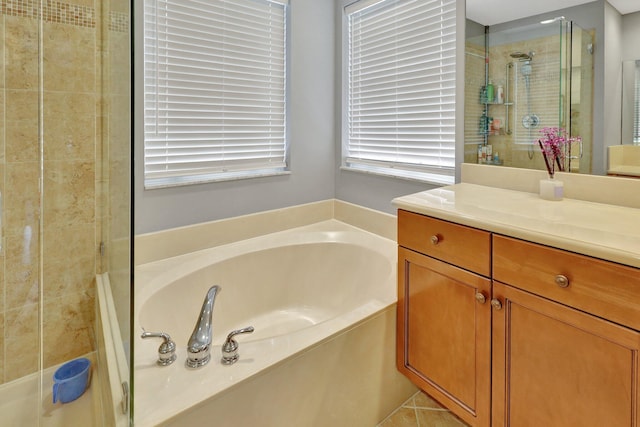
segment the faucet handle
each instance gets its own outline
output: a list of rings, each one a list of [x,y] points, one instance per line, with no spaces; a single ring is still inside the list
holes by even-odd
[[[232,338],[235,336],[241,334],[254,332],[254,327],[250,326],[248,327],[232,331],[228,335],[222,347],[222,357],[221,362],[226,365],[230,365],[234,363],[238,360],[239,356],[238,351],[238,343]]]
[[[143,329],[143,332],[140,337],[144,339],[149,338],[162,338],[164,341],[160,346],[158,350],[158,357],[157,364],[161,366],[167,366],[171,364],[175,361],[177,357],[175,353],[176,347],[175,342],[171,340],[169,334],[162,332],[148,332]]]

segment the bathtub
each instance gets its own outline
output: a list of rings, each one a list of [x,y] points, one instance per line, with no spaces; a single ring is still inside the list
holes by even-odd
[[[317,426],[374,426],[416,390],[395,368],[396,242],[330,218],[313,224],[273,233],[136,266],[134,369],[134,414],[136,426],[200,424],[204,425]],[[196,370],[185,367],[186,345],[196,322],[206,291],[214,284],[220,286],[213,313],[213,347],[209,364]],[[142,328],[169,333],[177,346],[177,361],[167,368],[155,364],[160,339],[139,339]],[[229,331],[252,325],[256,332],[238,336],[240,360],[228,367],[220,363],[221,345]]]

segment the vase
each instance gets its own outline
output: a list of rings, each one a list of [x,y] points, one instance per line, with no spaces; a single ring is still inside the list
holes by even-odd
[[[542,199],[554,201],[558,201],[563,199],[564,191],[563,182],[553,178],[549,178],[540,180],[539,194]]]

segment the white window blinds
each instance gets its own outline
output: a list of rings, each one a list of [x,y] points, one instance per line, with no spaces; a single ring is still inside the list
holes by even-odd
[[[146,188],[193,183],[257,174],[272,173],[286,168],[286,119],[285,115],[286,41],[286,2],[275,0],[145,0],[144,17],[144,159]]]
[[[640,145],[640,60],[637,60],[635,64],[635,86],[634,109],[633,138],[633,145]]]
[[[455,101],[456,13],[455,0],[362,0],[345,8],[348,25],[348,125],[346,149],[346,163],[347,167],[394,175],[411,177],[444,183],[453,183],[455,160]]]

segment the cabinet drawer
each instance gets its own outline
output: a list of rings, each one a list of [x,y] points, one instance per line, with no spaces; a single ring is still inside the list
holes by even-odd
[[[493,279],[538,295],[635,329],[640,331],[640,270],[590,257],[498,235],[493,235]]]
[[[490,276],[490,250],[491,244],[490,233],[488,232],[409,212],[402,210],[398,210],[398,241],[399,245],[485,276]]]

